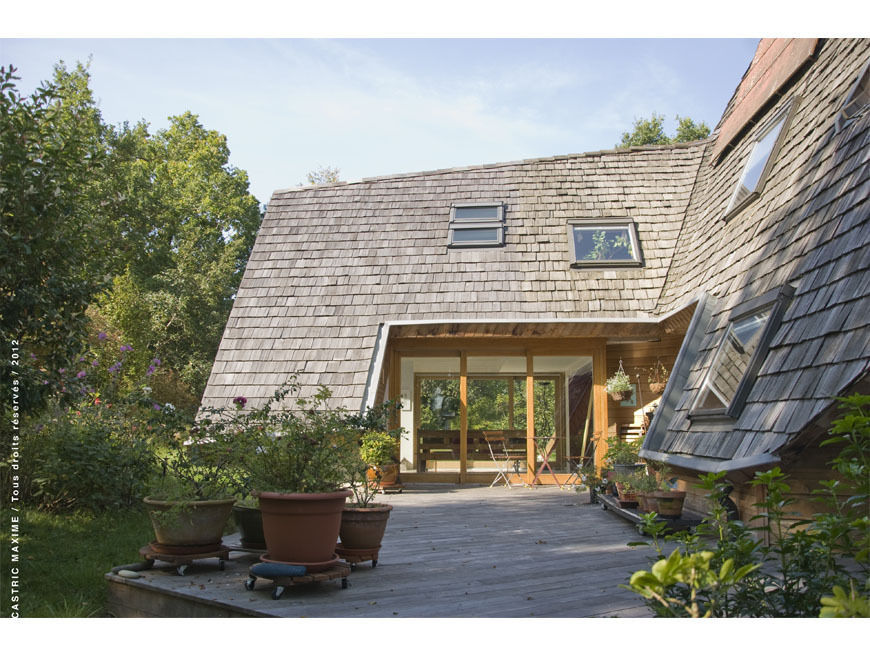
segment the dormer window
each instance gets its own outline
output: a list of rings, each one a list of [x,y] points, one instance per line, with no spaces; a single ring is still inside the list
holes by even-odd
[[[783,139],[789,119],[798,102],[794,101],[777,115],[768,127],[762,131],[756,139],[725,213],[726,220],[741,210],[759,196],[767,179]]]
[[[504,242],[504,204],[486,204],[456,204],[451,206],[448,233],[448,247],[481,247],[502,246]]]
[[[726,416],[734,418],[739,416],[767,353],[769,344],[780,325],[782,317],[792,298],[795,289],[787,285],[739,306],[731,313],[728,326],[690,411],[690,419],[708,416]]]
[[[853,85],[836,119],[836,132],[841,131],[848,121],[870,103],[870,61],[864,67],[856,82]]]
[[[597,267],[640,266],[642,262],[635,224],[631,219],[592,220],[576,219],[568,222],[568,236],[573,267]]]

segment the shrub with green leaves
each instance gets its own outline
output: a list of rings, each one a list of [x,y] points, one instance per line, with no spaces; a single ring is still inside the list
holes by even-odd
[[[711,513],[693,533],[665,534],[665,525],[655,519],[655,514],[644,515],[643,531],[651,536],[656,558],[651,570],[635,571],[626,587],[643,596],[658,616],[769,617],[841,617],[870,615],[870,468],[867,463],[870,440],[870,396],[856,395],[839,400],[845,415],[832,422],[831,435],[821,446],[837,445],[841,448],[830,463],[840,478],[823,482],[816,494],[827,506],[827,512],[815,514],[812,519],[794,520],[790,508],[794,502],[786,476],[778,467],[756,474],[750,485],[762,488],[758,514],[748,524],[728,518],[725,500],[729,492],[723,473],[702,475],[700,485],[710,496]],[[665,557],[662,541],[677,542],[677,549]]]

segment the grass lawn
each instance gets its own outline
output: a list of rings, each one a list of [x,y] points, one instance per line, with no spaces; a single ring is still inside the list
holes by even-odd
[[[0,513],[0,578],[4,579],[0,603],[0,617],[10,617],[10,570],[12,558],[10,528],[12,514],[20,515],[18,545],[19,617],[105,617],[106,584],[103,575],[115,566],[140,561],[139,548],[153,539],[153,532],[145,510],[109,511],[94,515],[87,513],[55,515],[28,508],[16,514],[4,508]]]

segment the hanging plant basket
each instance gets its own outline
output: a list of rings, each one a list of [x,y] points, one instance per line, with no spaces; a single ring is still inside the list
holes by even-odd
[[[633,394],[631,390],[624,390],[622,391],[617,391],[609,392],[609,395],[613,401],[620,402],[630,399]]]
[[[653,394],[659,395],[663,393],[667,383],[661,382],[654,382],[650,384],[650,389]]]

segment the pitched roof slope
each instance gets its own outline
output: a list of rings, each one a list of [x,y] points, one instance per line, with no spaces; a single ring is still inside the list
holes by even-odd
[[[831,40],[825,42],[814,65],[751,132],[713,169],[707,162],[687,214],[686,224],[662,298],[661,311],[685,301],[686,293],[704,289],[714,297],[711,322],[666,433],[654,434],[655,451],[689,455],[710,461],[744,460],[778,452],[831,404],[831,399],[868,372],[870,361],[870,289],[867,282],[870,259],[870,114],[867,109],[837,134],[834,119],[852,83],[870,55],[870,40]],[[731,309],[787,282],[797,289],[741,414],[734,424],[719,430],[691,424],[687,413],[727,326]],[[793,95],[803,98],[760,198],[727,222],[721,218],[750,149],[753,134],[764,128],[767,122]]]
[[[278,191],[271,199],[236,298],[203,399],[203,405],[226,405],[239,393],[255,401],[269,396],[289,375],[298,372],[302,386],[328,385],[339,402],[350,408],[360,408],[379,325],[393,320],[540,320],[591,317],[635,318],[651,314],[661,293],[705,146],[697,144],[636,148],[373,179],[355,183]],[[636,222],[645,265],[639,268],[579,270],[569,266],[567,219],[630,217]],[[505,247],[452,249],[447,247],[450,203],[505,202]]]

